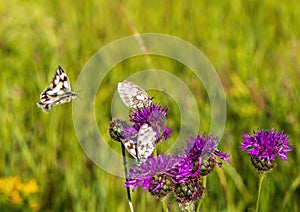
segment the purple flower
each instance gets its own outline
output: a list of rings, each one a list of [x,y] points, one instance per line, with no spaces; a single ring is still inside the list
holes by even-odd
[[[201,137],[199,133],[194,139],[191,135],[189,142],[188,140],[185,147],[183,147],[183,155],[186,159],[182,161],[182,166],[187,166],[187,164],[193,164],[193,172],[191,172],[191,176],[195,176],[199,174],[204,176],[210,173],[213,169],[216,163],[220,168],[223,164],[217,158],[224,160],[229,163],[228,158],[231,154],[226,154],[221,151],[217,149],[219,138],[212,135],[207,136],[204,132]]]
[[[196,201],[201,198],[205,190],[203,183],[203,177],[208,175],[214,168],[217,163],[221,167],[222,163],[218,159],[224,160],[228,162],[229,154],[222,153],[217,147],[218,146],[219,138],[212,135],[207,136],[204,132],[201,137],[199,133],[194,139],[191,135],[190,140],[187,140],[182,152],[178,158],[181,158],[180,165],[176,166],[170,173],[172,173],[174,185],[174,192],[179,206],[191,203]]]
[[[133,191],[139,186],[146,190],[148,189],[153,195],[159,194],[158,197],[162,197],[162,194],[167,194],[172,190],[171,183],[171,177],[170,171],[175,167],[180,164],[180,160],[178,158],[169,156],[163,154],[156,157],[152,157],[150,156],[147,160],[140,164],[135,166],[131,167],[127,176],[128,180],[125,184],[125,187],[133,186]]]
[[[165,140],[170,137],[172,130],[168,128],[167,127],[164,123],[164,121],[166,118],[167,111],[168,109],[167,107],[163,108],[162,109],[160,105],[155,105],[151,103],[149,107],[146,107],[132,112],[134,113],[130,115],[130,121],[134,122],[133,127],[137,130],[139,130],[142,125],[146,123],[152,127],[156,133],[157,141],[155,142],[159,142],[163,137]]]
[[[251,157],[252,162],[256,169],[260,172],[265,172],[271,170],[276,164],[276,160],[278,156],[283,160],[288,161],[287,155],[289,151],[292,151],[291,145],[288,141],[288,136],[283,131],[279,133],[275,132],[273,128],[272,130],[262,130],[257,132],[253,131],[254,135],[252,136],[245,132],[243,136],[244,142],[241,142],[241,147],[242,151],[246,151]]]
[[[217,158],[227,161],[229,155],[223,153],[217,149],[218,139],[210,135],[206,137],[204,133],[202,137],[198,134],[196,138],[191,137],[184,148],[182,153],[171,157],[171,156],[160,155],[156,157],[150,157],[138,165],[131,167],[128,174],[128,180],[125,184],[126,188],[132,186],[134,191],[138,185],[146,190],[147,188],[156,198],[161,198],[173,191],[175,194],[179,203],[194,201],[200,198],[205,190],[204,186],[202,184],[202,177],[210,173],[217,163]]]
[[[288,135],[286,135],[283,130],[281,133],[274,132],[274,130],[273,129],[268,131],[264,130],[256,132],[254,131],[254,135],[252,136],[245,132],[243,136],[243,138],[244,142],[241,142],[241,147],[243,151],[247,151],[248,154],[252,157],[258,157],[263,159],[267,159],[268,163],[272,160],[276,160],[277,155],[278,156],[282,159],[287,161],[288,160],[287,156],[288,152],[292,150],[288,141]]]
[[[122,135],[124,139],[125,138],[126,139],[136,137],[137,139],[138,133],[138,132],[135,128],[130,125],[125,125],[127,126],[123,127]]]

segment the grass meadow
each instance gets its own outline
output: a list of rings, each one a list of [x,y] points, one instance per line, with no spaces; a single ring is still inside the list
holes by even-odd
[[[294,150],[288,155],[288,162],[280,161],[264,181],[260,211],[300,211],[300,153],[299,146],[300,124],[300,15],[300,3],[294,0],[284,3],[273,0],[261,1],[256,0],[246,1],[237,0],[227,1],[140,1],[136,0],[122,1],[42,1],[5,0],[0,2],[0,80],[0,181],[0,185],[4,187],[15,186],[19,189],[12,193],[0,191],[0,211],[129,211],[126,195],[126,191],[123,187],[124,178],[115,176],[96,166],[83,151],[77,139],[72,120],[72,103],[54,107],[50,113],[46,114],[36,106],[40,94],[49,84],[58,65],[62,65],[67,72],[73,87],[81,70],[94,53],[106,45],[116,40],[133,34],[135,29],[140,33],[161,33],[176,36],[194,45],[202,51],[214,66],[221,80],[225,92],[227,105],[226,124],[219,148],[230,155],[230,163],[214,170],[207,179],[207,190],[201,201],[201,211],[255,211],[258,183],[258,175],[252,166],[248,155],[242,152],[239,147],[243,131],[250,132],[259,128],[283,130],[288,134]],[[111,100],[119,82],[131,75],[145,69],[156,68],[170,72],[183,80],[197,97],[197,103],[201,117],[199,132],[208,132],[210,128],[210,118],[211,110],[208,96],[200,81],[194,80],[192,71],[178,62],[159,56],[150,56],[152,61],[149,65],[144,57],[131,58],[114,67],[104,79],[95,101],[96,115],[99,130],[110,145],[121,154],[121,149],[111,141],[107,131],[111,118]],[[153,91],[156,101],[169,106],[168,124],[173,130],[173,134],[168,142],[174,142],[180,128],[180,112],[173,99],[163,94]],[[135,211],[162,211],[161,203],[141,188],[132,194]],[[84,91],[79,94],[84,96]]]

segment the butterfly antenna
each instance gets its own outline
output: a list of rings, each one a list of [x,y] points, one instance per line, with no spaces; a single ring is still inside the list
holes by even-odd
[[[75,92],[76,96],[80,97],[78,98],[82,100],[84,99],[82,98],[81,97],[78,93],[83,91],[91,89],[92,88],[85,88],[87,89],[82,89]]]
[[[82,101],[83,101],[82,97],[77,94],[79,93],[76,93],[76,96]]]
[[[127,183],[128,181],[128,180],[127,173],[128,175],[127,167],[127,163],[125,153],[125,147],[121,141],[122,150],[123,162],[125,177]],[[133,205],[131,200],[130,189],[131,188],[127,187],[127,196],[129,205],[131,212],[134,212]]]

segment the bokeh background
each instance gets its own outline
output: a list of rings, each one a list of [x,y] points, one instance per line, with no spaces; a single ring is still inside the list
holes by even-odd
[[[264,182],[262,196],[261,211],[300,211],[299,130],[299,104],[300,58],[299,53],[300,23],[300,3],[294,0],[284,3],[273,0],[261,1],[170,1],[92,1],[81,2],[71,1],[37,1],[5,0],[0,2],[0,77],[1,81],[0,86],[0,206],[0,210],[30,211],[34,210],[49,211],[129,211],[125,190],[123,189],[124,178],[114,176],[97,167],[85,154],[81,148],[76,136],[72,120],[72,103],[55,107],[47,116],[36,106],[41,92],[49,84],[58,65],[62,65],[67,72],[73,87],[80,72],[91,56],[104,46],[116,40],[133,34],[136,30],[140,33],[164,33],[176,36],[189,42],[201,50],[213,64],[222,82],[225,91],[227,104],[227,121],[223,137],[221,138],[220,149],[231,154],[230,163],[218,168],[208,177],[207,190],[203,198],[201,208],[205,211],[253,211],[255,207],[258,177],[247,155],[241,152],[239,146],[243,132],[258,128],[283,130],[288,134],[294,150],[290,153],[288,162],[281,161],[267,177]],[[95,108],[101,104],[101,110],[96,114],[99,129],[109,143],[116,151],[121,152],[119,145],[110,141],[107,131],[109,122],[112,118],[110,109],[112,96],[117,87],[117,82],[122,81],[132,74],[144,69],[155,68],[169,71],[185,81],[197,98],[201,120],[199,132],[207,132],[210,127],[210,104],[206,91],[190,70],[182,64],[163,57],[151,56],[151,64],[143,57],[134,57],[119,64],[105,77],[96,99]],[[154,91],[149,91],[156,101],[169,106],[168,124],[173,130],[173,136],[164,145],[174,142],[180,129],[179,111],[173,99],[166,94]],[[135,211],[161,211],[161,204],[147,193],[139,189],[132,195]],[[84,90],[80,95],[84,96]]]

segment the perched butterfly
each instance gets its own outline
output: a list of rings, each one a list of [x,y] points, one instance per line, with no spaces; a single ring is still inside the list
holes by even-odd
[[[125,80],[125,81],[118,83],[118,92],[120,97],[125,105],[130,108],[134,110],[136,110],[144,107],[148,107],[152,102],[152,98],[148,96],[148,95],[145,90],[142,89],[142,88],[135,84],[131,82]]]
[[[123,139],[122,142],[129,153],[135,158],[139,161],[142,161],[149,157],[152,153],[154,151],[156,138],[156,134],[153,129],[152,127],[147,124],[143,124],[140,128],[137,134],[131,137]]]
[[[49,112],[52,107],[61,104],[66,103],[71,101],[71,99],[76,98],[77,94],[76,93],[71,91],[71,87],[69,79],[65,72],[61,66],[59,66],[51,83],[50,86],[43,91],[40,96],[40,101],[42,102],[37,103],[38,107],[42,108],[44,112]]]

